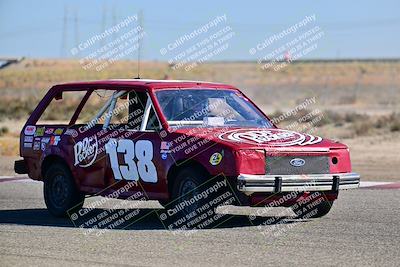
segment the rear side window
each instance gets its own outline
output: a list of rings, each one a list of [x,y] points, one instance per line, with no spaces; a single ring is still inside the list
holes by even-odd
[[[89,97],[82,109],[79,115],[76,123],[79,124],[85,124],[90,123],[103,106],[104,106],[115,91],[113,90],[108,90],[101,89],[97,90],[94,90]],[[96,122],[96,124],[100,124],[100,125],[104,124],[105,118],[105,116],[100,116]]]
[[[55,99],[54,97],[40,117],[37,123],[38,125],[45,124],[68,124],[70,121],[78,106],[82,100],[86,93],[86,91],[63,91],[61,99]]]
[[[125,91],[127,92],[112,90],[94,90],[91,94],[80,113],[78,117],[77,124],[98,125],[104,125],[109,116],[109,125],[115,126],[117,125],[124,126],[124,129],[139,130],[143,119],[145,104],[146,106],[147,96],[145,92]],[[116,99],[111,114],[110,111],[110,101],[115,94],[120,94]]]

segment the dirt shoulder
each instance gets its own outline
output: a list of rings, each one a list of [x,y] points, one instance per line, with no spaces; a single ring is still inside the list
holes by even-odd
[[[400,133],[393,133],[379,136],[372,136],[360,137],[344,140],[344,141],[350,148],[353,171],[357,172],[361,174],[361,179],[365,181],[400,181],[399,171],[400,169],[400,158],[399,154],[400,148]]]

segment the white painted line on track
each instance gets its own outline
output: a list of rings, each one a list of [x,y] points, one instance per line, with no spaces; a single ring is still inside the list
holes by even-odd
[[[361,181],[360,183],[360,187],[358,188],[365,189],[369,189],[367,188],[374,189],[400,189],[400,182],[387,182],[367,181]],[[2,182],[6,182],[11,183],[9,182],[20,183],[39,183],[42,181],[37,181],[30,179],[27,175],[23,175],[21,176],[0,176],[0,183]]]
[[[361,181],[360,183],[360,187],[368,187],[375,186],[384,185],[391,184],[391,182],[383,182],[367,181]]]

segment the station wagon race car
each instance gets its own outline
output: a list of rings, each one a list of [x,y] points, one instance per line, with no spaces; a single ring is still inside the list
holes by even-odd
[[[204,210],[209,210],[224,204],[252,206],[291,207],[300,218],[320,217],[328,213],[340,190],[359,187],[360,176],[352,172],[348,146],[316,136],[278,128],[257,106],[238,89],[229,85],[207,82],[127,79],[60,84],[53,86],[40,102],[27,121],[21,132],[20,141],[20,155],[24,158],[15,162],[15,171],[20,174],[27,173],[31,179],[43,181],[45,202],[50,213],[56,216],[64,216],[80,210],[86,196],[103,196],[124,199],[134,199],[138,194],[149,200],[157,200],[167,209],[163,216],[182,215],[192,217]],[[62,107],[62,101],[68,93],[80,98],[67,121],[50,123],[41,119],[49,106],[55,103],[56,109]],[[92,97],[99,97],[99,101],[93,101]]]

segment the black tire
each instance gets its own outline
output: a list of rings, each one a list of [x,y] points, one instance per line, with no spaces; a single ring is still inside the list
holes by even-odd
[[[60,163],[56,163],[51,165],[48,169],[45,174],[44,181],[44,198],[48,211],[53,215],[57,217],[64,217],[74,212],[78,211],[82,208],[85,196],[85,195],[78,190],[73,180],[73,177],[68,167]]]
[[[187,167],[180,170],[175,177],[174,183],[172,189],[171,196],[172,200],[165,208],[167,212],[160,214],[160,219],[164,221],[165,226],[169,229],[182,230],[212,228],[222,222],[223,215],[216,212],[217,207],[226,203],[227,198],[231,195],[225,182],[223,177],[212,177],[205,171],[200,168],[191,167]]]
[[[299,205],[298,208],[294,209],[292,208],[295,213],[296,213],[297,217],[301,219],[314,218],[319,218],[324,216],[328,214],[331,209],[333,205],[334,201],[328,201],[324,200],[326,201],[322,201],[317,205],[313,207],[307,207],[307,205]]]
[[[180,170],[177,175],[175,179],[171,195],[175,205],[181,202],[191,198],[198,193],[199,187],[205,182],[206,182],[209,177],[209,175],[200,170],[198,170],[195,168],[185,168]],[[189,214],[195,210],[203,205],[205,203],[202,201],[196,201],[193,205],[187,206],[181,210],[181,215],[185,216],[185,215]]]

